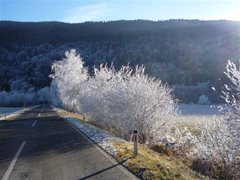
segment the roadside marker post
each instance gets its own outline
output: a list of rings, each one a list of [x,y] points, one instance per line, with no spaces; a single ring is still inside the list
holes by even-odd
[[[134,149],[134,156],[135,158],[138,154],[138,130],[133,130],[133,135]]]

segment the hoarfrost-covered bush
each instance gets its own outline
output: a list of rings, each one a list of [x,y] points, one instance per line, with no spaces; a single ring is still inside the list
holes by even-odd
[[[99,122],[108,126],[118,128],[125,135],[129,134],[134,129],[139,129],[140,139],[143,142],[149,141],[154,137],[159,137],[160,133],[164,130],[164,125],[168,122],[174,119],[176,114],[175,109],[175,103],[171,95],[171,90],[159,80],[156,80],[144,74],[144,67],[137,67],[133,69],[128,66],[124,66],[117,72],[114,67],[100,66],[100,70],[95,68],[94,78],[90,80],[91,95],[93,107],[90,113],[93,118]]]
[[[178,128],[176,128],[172,134],[172,135],[176,140],[176,147],[173,148],[176,150],[180,150],[189,149],[193,147],[196,143],[197,140],[195,136],[193,135],[192,134],[188,127],[184,126],[186,127]]]
[[[134,69],[128,66],[122,66],[118,71],[112,66],[102,65],[98,68],[94,68],[93,76],[88,76],[87,68],[83,67],[83,62],[79,55],[76,55],[75,51],[71,50],[62,61],[56,62],[53,66],[55,74],[52,75],[53,79],[52,86],[53,91],[64,107],[68,107],[68,104],[72,104],[73,110],[89,115],[94,123],[115,131],[128,139],[130,132],[134,129],[138,129],[140,134],[140,141],[144,143],[158,138],[161,133],[163,133],[166,128],[166,123],[175,119],[176,113],[176,105],[172,96],[171,95],[171,89],[165,85],[159,80],[150,77],[144,74],[145,67],[141,66]]]
[[[232,85],[229,86],[225,85],[227,91],[223,92],[225,100],[227,104],[227,106],[225,108],[225,114],[226,126],[227,126],[237,145],[240,152],[240,69],[237,69],[237,68],[235,64],[229,61],[227,65],[227,70],[225,73],[227,76],[231,81]]]
[[[214,118],[213,120],[206,123],[202,130],[201,136],[199,137],[197,142],[195,146],[196,158],[198,162],[202,163],[205,168],[201,168],[201,171],[206,174],[210,175],[218,179],[240,179],[240,103],[239,99],[240,87],[240,72],[233,63],[229,61],[227,65],[225,73],[231,82],[231,86],[225,85],[225,91],[223,91],[223,97],[226,102],[226,106],[221,106],[224,116],[221,118]]]
[[[207,122],[203,127],[201,135],[198,139],[195,149],[195,157],[197,161],[202,162],[203,165],[208,168],[199,170],[205,174],[210,175],[219,179],[234,179],[239,176],[238,172],[239,164],[240,163],[238,158],[239,154],[239,147],[236,143],[233,136],[229,131],[228,126],[225,120],[217,119],[213,119]]]

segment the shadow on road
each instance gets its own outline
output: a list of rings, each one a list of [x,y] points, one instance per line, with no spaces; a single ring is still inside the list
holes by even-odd
[[[79,178],[79,180],[84,180],[100,174],[107,171],[112,169],[118,166],[123,164],[124,163],[128,160],[132,158],[127,158],[123,160],[118,163],[103,169],[91,174],[84,177]]]

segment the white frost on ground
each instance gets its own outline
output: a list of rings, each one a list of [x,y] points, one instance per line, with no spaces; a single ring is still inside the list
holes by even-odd
[[[26,108],[21,107],[13,108],[9,108],[3,107],[5,108],[1,107],[0,110],[0,121],[2,120],[6,120],[10,118],[12,118],[23,113],[24,112],[32,109],[38,106],[39,105],[35,106],[34,106]]]
[[[87,123],[82,122],[73,118],[65,118],[66,120],[72,124],[82,132],[86,136],[94,142],[104,150],[108,153],[114,157],[115,156],[116,156],[117,151],[114,147],[113,144],[114,142],[125,141],[112,135],[108,133],[108,132],[94,126]]]

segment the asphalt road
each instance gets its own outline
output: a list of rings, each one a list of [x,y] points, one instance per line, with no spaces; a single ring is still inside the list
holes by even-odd
[[[15,180],[32,179],[36,180],[41,179],[61,180],[90,179],[106,180],[129,179],[137,179],[119,164],[111,160],[111,158],[100,150],[71,126],[68,123],[49,107],[45,106],[26,112],[14,120],[0,124],[0,177],[3,180]]]

